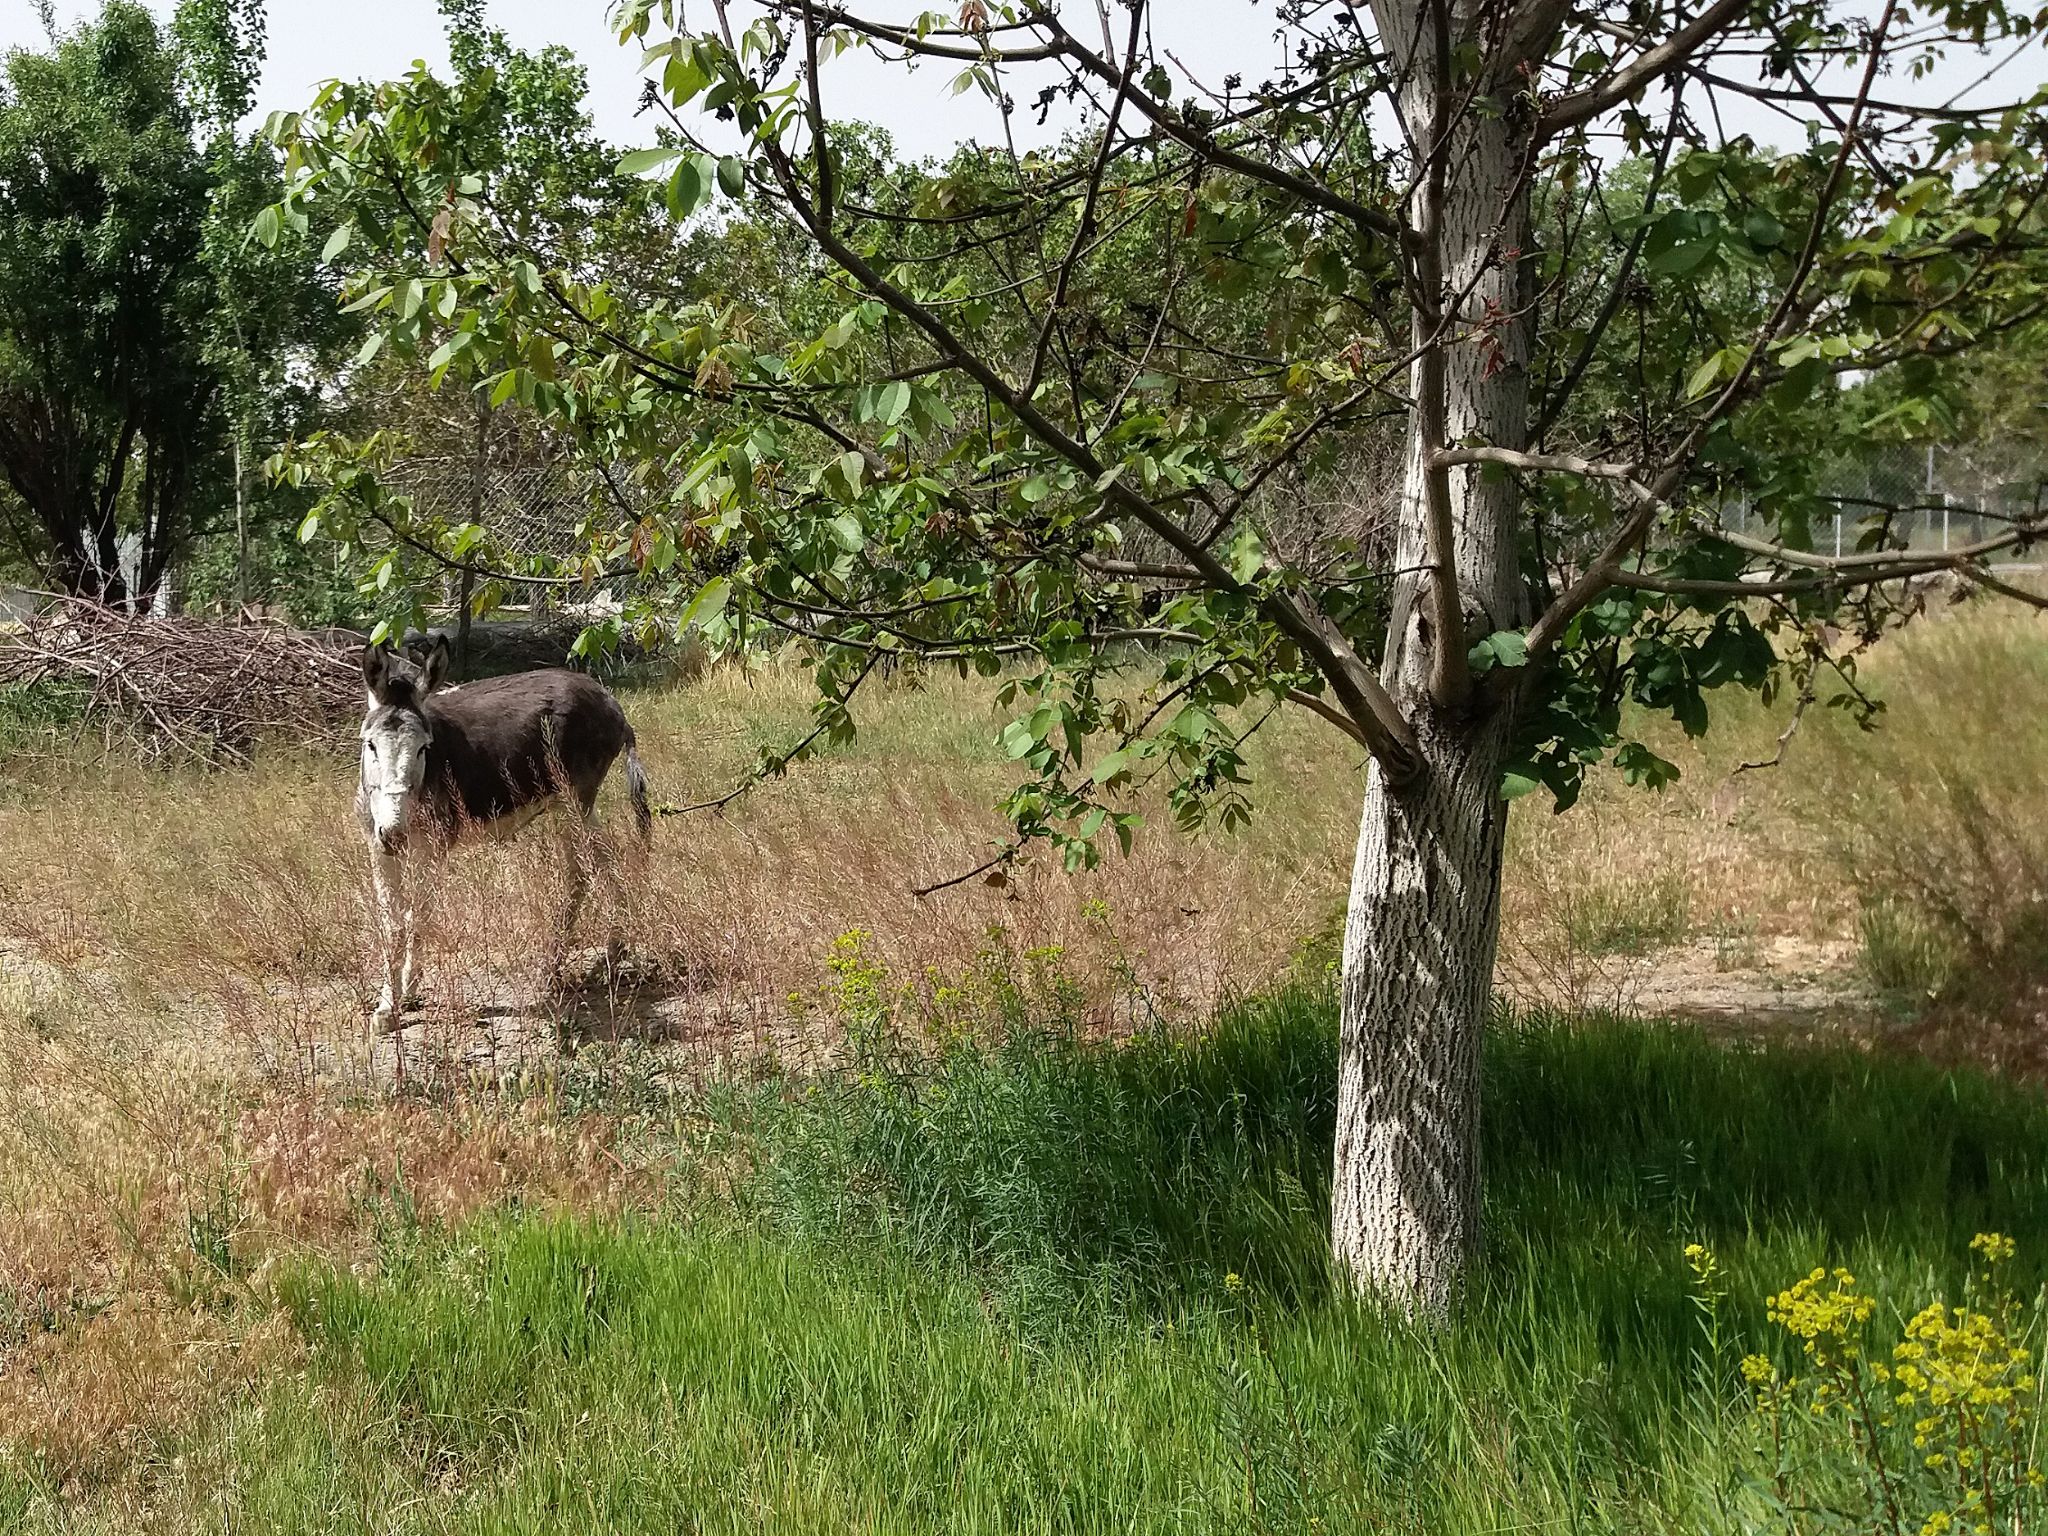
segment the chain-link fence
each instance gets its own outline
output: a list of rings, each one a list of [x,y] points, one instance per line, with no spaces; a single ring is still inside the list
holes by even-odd
[[[1824,496],[1834,509],[1810,528],[1814,547],[1821,554],[1853,553],[1864,535],[1880,525],[1894,545],[1902,541],[1912,551],[1955,553],[1972,549],[2048,512],[2048,453],[2022,446],[1880,443],[1859,446],[1838,456],[1819,477]],[[1768,533],[1762,511],[1739,497],[1723,504],[1723,523],[1737,532]],[[2033,560],[2029,552],[2000,549],[1986,554],[1991,561]]]
[[[601,576],[585,582],[555,574],[588,552],[592,527],[614,527],[623,515],[620,497],[636,497],[633,489],[607,480],[569,457],[506,464],[462,456],[408,458],[386,472],[388,485],[411,499],[417,514],[452,526],[472,522],[487,530],[495,562],[485,573],[500,580],[506,589],[505,606],[543,616],[587,617],[617,603],[630,583],[630,576]],[[446,599],[451,607],[461,603],[466,572],[458,567],[448,570]]]
[[[1892,444],[1862,444],[1838,455],[1820,476],[1825,505],[1833,507],[1811,523],[1812,547],[1824,554],[1852,553],[1873,525],[1882,524],[1890,540],[1917,551],[1963,551],[1996,538],[2016,524],[2048,515],[2048,452],[2029,447]],[[410,496],[420,513],[451,524],[476,522],[488,530],[493,551],[515,571],[534,563],[559,569],[588,551],[592,526],[616,526],[629,510],[665,499],[669,485],[606,479],[569,455],[507,464],[461,455],[406,459],[387,474],[392,487]],[[1284,559],[1309,567],[1340,547],[1371,560],[1391,561],[1393,522],[1401,491],[1402,441],[1397,431],[1363,434],[1317,474],[1277,474],[1257,498],[1259,525]],[[506,606],[583,622],[617,604],[633,578],[613,575],[584,582],[536,571],[532,580],[507,580]],[[1775,538],[1783,531],[1773,511],[1736,496],[1722,503],[1722,523],[1731,530]],[[452,610],[463,600],[463,575],[451,569],[445,599]],[[1987,555],[1993,561],[2033,560],[2028,552],[2000,549]]]

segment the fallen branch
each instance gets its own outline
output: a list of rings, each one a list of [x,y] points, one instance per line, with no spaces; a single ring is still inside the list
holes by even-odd
[[[195,617],[132,615],[81,599],[45,594],[33,614],[0,630],[0,689],[56,683],[83,692],[82,718],[112,737],[125,734],[147,759],[247,763],[259,739],[270,735],[299,744],[341,745],[362,716],[363,698],[357,654],[362,638],[346,630],[305,631],[271,620],[229,622]]]

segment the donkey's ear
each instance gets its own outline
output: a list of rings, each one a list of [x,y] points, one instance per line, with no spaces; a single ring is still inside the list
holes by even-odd
[[[422,693],[430,693],[441,685],[445,680],[450,661],[450,648],[446,634],[435,634],[428,648],[422,666],[423,676]]]
[[[362,668],[368,701],[373,707],[382,703],[384,690],[389,674],[389,653],[384,647],[372,644],[365,647],[362,654]]]

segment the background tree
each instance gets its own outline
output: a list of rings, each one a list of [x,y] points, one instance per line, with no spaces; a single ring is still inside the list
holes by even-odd
[[[1479,1236],[1478,1051],[1491,991],[1507,798],[1546,787],[1563,807],[1596,763],[1653,786],[1676,772],[1628,732],[1630,703],[1705,730],[1714,686],[1772,687],[1826,651],[1826,622],[1881,625],[1912,577],[1946,569],[1994,582],[1982,561],[2048,531],[2029,519],[1946,555],[1911,552],[1880,508],[1855,552],[1818,553],[1810,533],[1825,496],[1813,443],[1850,373],[1924,393],[1953,356],[2043,313],[2041,96],[1984,108],[1941,103],[1922,76],[1941,50],[2028,46],[2036,19],[1992,3],[1850,15],[1804,0],[1715,0],[1692,13],[1538,0],[1292,0],[1241,25],[1279,31],[1289,66],[1267,81],[1192,81],[1152,45],[1146,0],[1059,8],[970,3],[903,24],[812,0],[773,0],[690,35],[673,5],[628,0],[618,25],[659,73],[660,140],[621,169],[660,172],[676,219],[723,199],[733,231],[759,223],[800,291],[767,315],[725,293],[653,293],[547,260],[448,159],[436,81],[341,89],[273,124],[294,178],[279,219],[358,231],[356,301],[398,346],[556,422],[586,453],[607,504],[581,568],[642,574],[629,624],[697,623],[714,641],[783,634],[818,658],[821,738],[850,729],[850,700],[880,659],[915,653],[995,675],[1018,714],[1001,734],[1025,781],[1004,805],[1018,833],[983,870],[1042,838],[1074,865],[1136,830],[1132,786],[1163,777],[1182,822],[1245,816],[1243,738],[1285,702],[1314,709],[1368,758],[1343,958],[1333,1249],[1359,1286],[1409,1307],[1444,1307]],[[956,71],[956,95],[995,104],[1003,137],[927,171],[891,166],[831,118],[832,60],[851,49]],[[412,562],[438,563],[472,533],[424,517],[380,480],[374,445],[331,438],[285,457],[286,476],[320,481],[329,527],[383,526],[395,620]],[[1289,541],[1279,488],[1341,474],[1391,411],[1403,443],[1390,526]],[[1805,142],[1773,155],[1717,126],[1730,93],[1791,111]],[[1058,152],[1019,154],[1008,124],[1032,94],[1089,122]],[[1729,495],[1747,499],[1761,532],[1722,526]]]
[[[291,243],[269,248],[249,241],[250,222],[278,195],[277,153],[269,143],[238,135],[262,56],[263,9],[255,0],[185,0],[166,31],[140,6],[113,0],[97,19],[53,38],[50,52],[10,54],[0,95],[0,470],[26,513],[27,559],[64,590],[114,600],[155,594],[176,552],[231,513],[245,523],[244,483],[235,466],[254,457],[250,445],[306,428],[312,395],[287,364],[341,329],[330,292],[315,285],[308,251]],[[136,538],[131,594],[116,551],[124,532]]]
[[[136,584],[147,593],[161,576],[200,459],[218,434],[217,390],[199,356],[208,300],[198,253],[208,188],[177,87],[175,57],[142,7],[114,3],[99,20],[58,41],[50,54],[11,54],[0,102],[0,466],[45,540],[50,576],[67,590],[115,598],[125,595],[115,552],[119,515],[128,505],[143,546]]]

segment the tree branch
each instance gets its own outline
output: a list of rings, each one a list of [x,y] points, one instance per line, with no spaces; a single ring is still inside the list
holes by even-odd
[[[1292,592],[1254,593],[1184,527],[1105,468],[1093,452],[1048,417],[1034,401],[1017,391],[991,364],[968,348],[941,318],[878,271],[833,230],[822,226],[797,184],[786,153],[773,143],[764,146],[794,212],[825,255],[875,296],[919,328],[947,358],[1005,407],[1034,437],[1103,486],[1103,498],[1148,527],[1198,571],[1205,583],[1216,590],[1254,597],[1271,619],[1314,661],[1367,738],[1391,783],[1404,784],[1418,772],[1422,761],[1410,725],[1380,680],[1359,658],[1342,631],[1312,599]]]
[[[1660,45],[1649,49],[1607,79],[1581,91],[1562,96],[1547,106],[1538,121],[1534,136],[1538,144],[1585,123],[1626,100],[1677,67],[1750,8],[1755,0],[1718,0]]]

